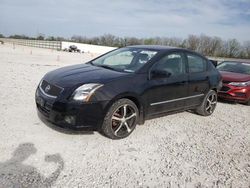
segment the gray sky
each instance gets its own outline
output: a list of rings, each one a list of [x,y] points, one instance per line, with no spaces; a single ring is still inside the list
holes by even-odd
[[[93,0],[89,1],[85,0],[0,0],[0,32],[6,36],[14,34],[23,34],[31,36],[37,36],[39,32],[49,36],[57,36],[70,37],[73,35],[80,35],[89,37],[102,35],[108,33],[120,36],[151,37],[159,36],[162,37],[178,37],[182,38],[186,37],[190,34],[205,34],[211,36],[218,36],[224,39],[235,38],[241,41],[250,40],[250,0],[180,0],[176,1],[172,0]]]

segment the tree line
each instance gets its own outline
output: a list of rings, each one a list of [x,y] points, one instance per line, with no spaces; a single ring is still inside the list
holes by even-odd
[[[108,46],[115,47],[122,47],[130,45],[162,45],[185,48],[192,50],[202,54],[206,56],[218,57],[235,58],[239,58],[250,59],[250,41],[246,41],[242,43],[235,39],[223,40],[219,37],[213,37],[205,35],[190,35],[184,39],[172,37],[157,37],[147,38],[125,37],[118,37],[110,34],[106,34],[98,37],[87,37],[75,35],[68,39],[61,37],[56,37],[52,36],[46,37],[42,34],[40,34],[36,37],[30,37],[23,35],[12,35],[7,38],[22,39],[44,40],[53,41],[66,41],[84,43],[88,44]],[[4,36],[0,34],[0,37],[4,37]]]

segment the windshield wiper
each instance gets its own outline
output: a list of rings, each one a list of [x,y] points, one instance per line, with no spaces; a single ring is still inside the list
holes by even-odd
[[[96,65],[94,66],[102,67],[108,69],[117,71],[118,70],[114,68],[106,65]]]

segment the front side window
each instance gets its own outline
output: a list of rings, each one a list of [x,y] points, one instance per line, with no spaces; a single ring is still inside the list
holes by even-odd
[[[109,68],[115,70],[123,72],[134,72],[138,70],[148,62],[152,57],[156,55],[158,51],[142,49],[134,48],[122,48],[117,50],[116,50],[105,55],[91,62],[93,65],[97,66],[101,66],[105,68]]]
[[[158,62],[157,62],[153,68],[153,70],[164,71],[171,74],[169,75],[171,76],[177,76],[185,73],[186,71],[185,64],[184,60],[183,55],[182,53],[172,53],[174,54],[170,54],[164,57]]]
[[[190,74],[191,73],[204,72],[206,69],[206,60],[196,55],[191,54],[187,54],[188,64]]]

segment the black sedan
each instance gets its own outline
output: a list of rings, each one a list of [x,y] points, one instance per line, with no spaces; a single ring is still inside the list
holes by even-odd
[[[135,128],[137,124],[143,124],[145,120],[180,111],[189,110],[193,110],[199,114],[205,116],[211,115],[215,109],[217,102],[217,92],[221,86],[221,76],[212,63],[207,59],[199,54],[185,49],[160,46],[131,46],[112,51],[97,58],[85,64],[80,64],[61,68],[48,73],[43,77],[36,91],[36,101],[39,117],[61,127],[73,129],[90,129],[100,131],[110,138],[115,139],[127,137]]]

